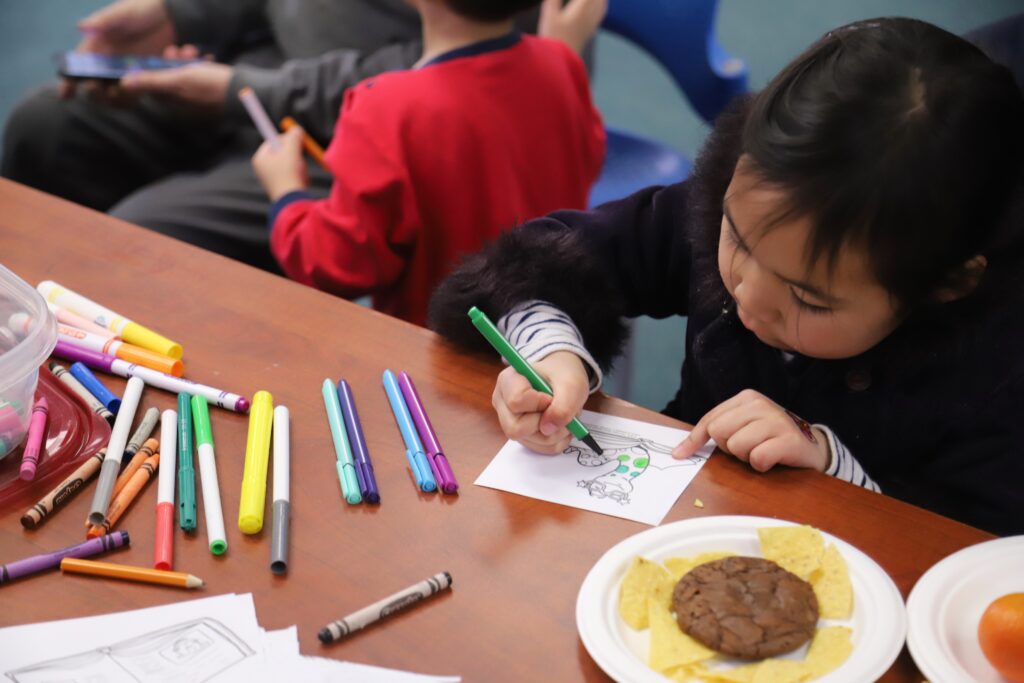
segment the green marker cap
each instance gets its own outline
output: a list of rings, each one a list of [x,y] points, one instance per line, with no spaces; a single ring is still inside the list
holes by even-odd
[[[213,441],[208,408],[208,403],[204,396],[197,395],[191,396],[191,405],[197,444],[213,445]]]

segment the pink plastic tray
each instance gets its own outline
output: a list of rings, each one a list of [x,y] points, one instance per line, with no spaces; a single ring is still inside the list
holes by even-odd
[[[70,474],[85,460],[107,444],[111,433],[109,424],[93,412],[45,367],[40,367],[35,399],[45,395],[49,405],[45,454],[40,459],[35,478],[28,482],[21,480],[19,474],[23,446],[18,447],[0,462],[0,512],[6,513],[13,508],[27,508],[40,499]]]

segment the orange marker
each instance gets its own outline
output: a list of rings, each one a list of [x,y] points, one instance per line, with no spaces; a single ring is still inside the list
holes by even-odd
[[[65,572],[85,574],[118,579],[135,581],[186,588],[196,588],[204,585],[204,581],[196,576],[184,572],[166,571],[133,566],[71,558],[66,557],[61,561],[60,568]]]
[[[104,522],[98,525],[91,525],[87,531],[87,538],[93,538],[106,534],[110,529],[120,518],[152,477],[158,466],[160,457],[158,453],[148,457],[143,464],[131,477],[125,486],[114,498],[108,508]]]
[[[325,151],[310,135],[303,130],[303,146],[306,152],[312,156],[326,171],[331,172],[331,170],[326,163],[324,157]],[[286,116],[281,121],[281,128],[286,131],[299,125],[292,117]]]

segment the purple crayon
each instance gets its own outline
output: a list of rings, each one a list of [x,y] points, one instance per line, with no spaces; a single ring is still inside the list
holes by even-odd
[[[15,579],[50,569],[58,567],[62,559],[66,557],[78,558],[91,557],[118,548],[129,545],[129,534],[125,531],[118,531],[111,534],[98,537],[69,547],[19,560],[0,566],[0,586]]]
[[[19,472],[20,479],[27,481],[33,480],[36,474],[37,466],[46,432],[46,423],[48,415],[48,402],[45,397],[41,397],[34,406]]]

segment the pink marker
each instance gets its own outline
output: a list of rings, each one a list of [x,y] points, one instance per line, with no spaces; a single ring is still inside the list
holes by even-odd
[[[48,415],[48,403],[45,397],[41,397],[34,405],[20,468],[20,478],[25,481],[30,481],[34,479],[41,450],[46,431],[46,423]]]

